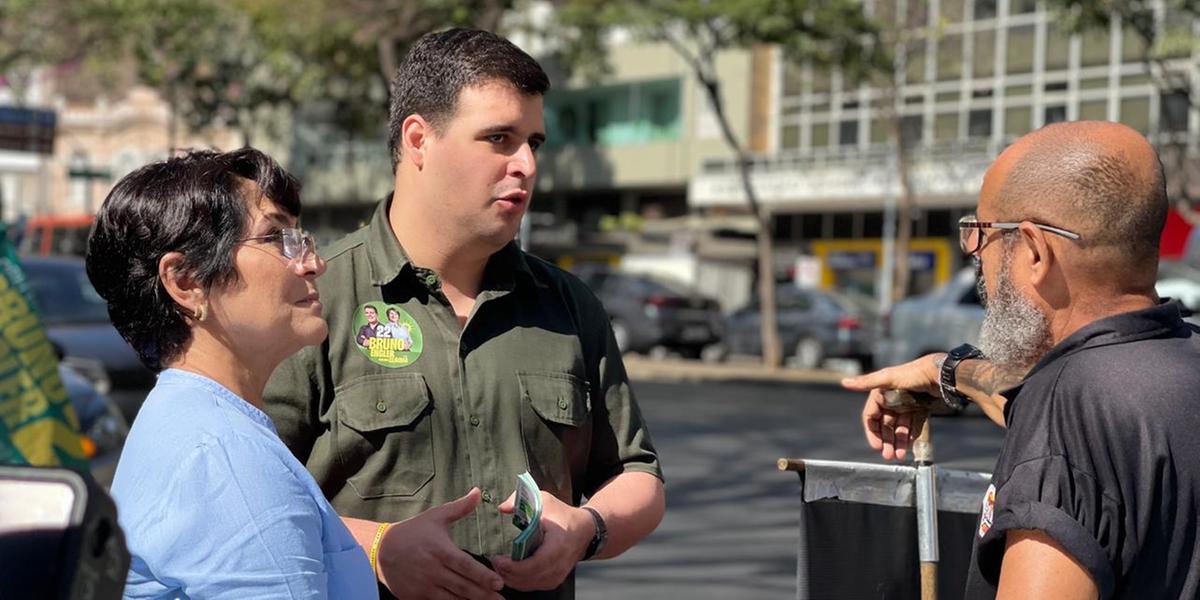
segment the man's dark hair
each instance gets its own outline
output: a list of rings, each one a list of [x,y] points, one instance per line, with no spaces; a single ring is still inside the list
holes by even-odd
[[[544,95],[550,88],[549,78],[536,60],[504,38],[487,31],[457,28],[425,35],[415,42],[398,68],[392,83],[389,117],[389,148],[394,172],[399,162],[401,149],[401,128],[405,118],[416,113],[427,120],[439,134],[455,112],[459,96],[464,88],[492,81],[506,82],[526,95]]]
[[[168,252],[183,253],[182,271],[207,289],[236,282],[239,278],[232,259],[236,243],[247,235],[250,204],[260,199],[249,195],[259,193],[291,216],[300,216],[299,183],[266,154],[248,147],[232,152],[196,151],[141,167],[118,181],[99,210],[89,241],[86,262],[87,275],[99,294],[106,300],[112,323],[148,368],[158,371],[175,359],[190,340],[191,332],[183,311],[170,296],[159,279],[159,260]]]

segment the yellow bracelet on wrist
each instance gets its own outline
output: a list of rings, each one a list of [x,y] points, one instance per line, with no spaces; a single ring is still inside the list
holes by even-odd
[[[378,576],[377,565],[379,547],[384,534],[391,524],[386,522],[380,524],[377,529],[369,551],[369,561],[373,575]]]

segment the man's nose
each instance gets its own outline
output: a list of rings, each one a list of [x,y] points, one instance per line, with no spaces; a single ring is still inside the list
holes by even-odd
[[[536,162],[536,156],[532,148],[529,143],[524,143],[511,158],[509,165],[509,175],[524,178],[533,178],[536,174],[537,169]]]

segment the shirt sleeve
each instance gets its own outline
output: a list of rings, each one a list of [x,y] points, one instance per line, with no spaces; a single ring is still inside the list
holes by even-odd
[[[646,472],[663,480],[663,475],[656,451],[632,389],[607,314],[598,300],[588,292],[591,302],[586,303],[582,321],[587,329],[585,343],[591,342],[594,349],[591,354],[596,362],[597,383],[593,392],[593,441],[586,481],[585,495],[590,495],[609,479],[626,472]]]
[[[1014,467],[1010,476],[996,490],[994,523],[979,542],[979,564],[985,578],[994,583],[998,582],[1000,565],[1005,546],[1007,531],[1023,529],[1041,530],[1057,542],[1076,560],[1085,567],[1099,588],[1101,597],[1109,597],[1115,589],[1115,564],[1118,559],[1123,536],[1120,503],[1105,493],[1093,476],[1074,467],[1061,455],[1052,455],[1025,461]]]
[[[264,392],[264,409],[273,421],[279,436],[301,463],[306,463],[316,440],[324,430],[319,418],[325,387],[326,364],[323,358],[324,345],[305,348],[285,360],[273,373]]]
[[[316,502],[300,480],[267,446],[237,437],[200,444],[177,467],[181,475],[169,484],[160,507],[160,517],[153,539],[148,540],[143,553],[148,568],[158,580],[169,586],[178,586],[187,597],[218,599],[322,599],[328,597],[328,581],[324,560],[322,519]]]

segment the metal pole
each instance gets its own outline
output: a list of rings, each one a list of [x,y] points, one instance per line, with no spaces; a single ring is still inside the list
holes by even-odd
[[[880,315],[886,315],[890,313],[893,303],[895,247],[897,211],[897,198],[894,186],[896,181],[897,164],[895,152],[887,152],[887,174],[885,186],[882,251],[882,264],[879,272],[877,293]]]
[[[937,600],[937,566],[939,558],[937,519],[938,509],[937,505],[936,468],[933,463],[933,447],[931,437],[931,420],[928,412],[930,407],[939,400],[925,394],[914,394],[900,390],[886,390],[884,394],[885,405],[890,409],[902,412],[923,412],[925,417],[921,431],[911,447],[917,472],[914,482],[915,487],[921,591],[921,600]]]

